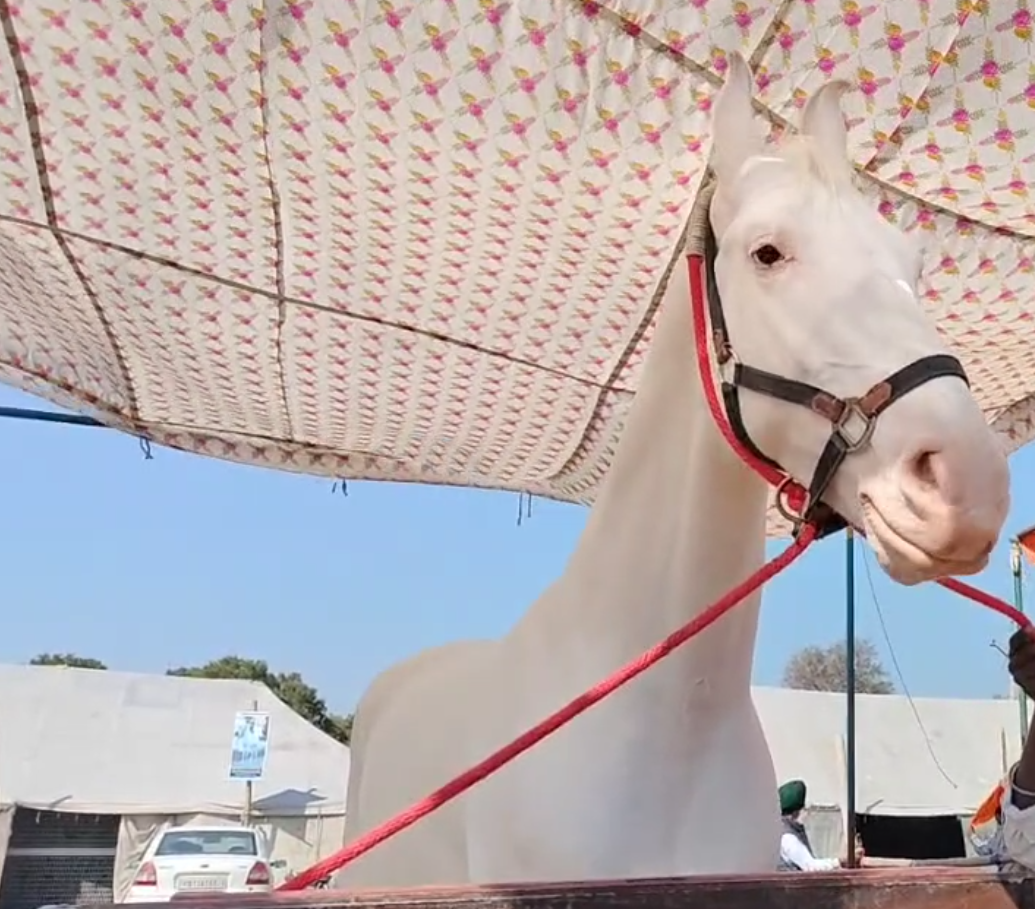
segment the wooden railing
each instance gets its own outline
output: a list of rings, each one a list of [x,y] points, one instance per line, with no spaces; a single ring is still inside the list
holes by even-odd
[[[786,873],[755,877],[701,877],[652,880],[510,886],[504,885],[383,891],[313,890],[274,895],[194,896],[173,901],[187,904],[186,909],[408,909],[1035,909],[1035,878],[1005,873],[992,868],[923,867],[845,871],[829,873]]]

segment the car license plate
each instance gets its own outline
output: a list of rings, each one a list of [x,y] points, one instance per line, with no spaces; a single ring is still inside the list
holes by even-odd
[[[227,883],[227,877],[220,875],[198,876],[180,876],[176,878],[175,885],[176,889],[180,891],[188,890],[190,891],[203,890],[222,890],[226,889]]]

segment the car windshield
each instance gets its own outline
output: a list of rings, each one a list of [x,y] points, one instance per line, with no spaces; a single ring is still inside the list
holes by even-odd
[[[256,838],[252,832],[245,830],[228,830],[222,831],[172,831],[164,834],[155,852],[155,856],[194,855],[220,855],[224,854],[253,856],[257,854]]]

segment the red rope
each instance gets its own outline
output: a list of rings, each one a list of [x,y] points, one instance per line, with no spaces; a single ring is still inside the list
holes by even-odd
[[[804,488],[771,465],[761,461],[743,446],[725,417],[711,373],[711,351],[709,347],[710,332],[706,316],[705,264],[702,255],[689,255],[688,260],[692,321],[700,377],[708,406],[714,421],[727,443],[746,465],[777,489],[785,482],[788,488],[788,505],[800,515],[806,492]],[[1022,612],[995,597],[954,578],[945,578],[937,581],[941,586],[1005,616],[1022,628],[1035,632],[1031,619]]]
[[[768,484],[779,489],[788,479],[787,475],[773,466],[757,458],[743,446],[735,434],[728,420],[723,416],[724,412],[711,371],[712,353],[709,342],[711,337],[705,311],[706,293],[704,279],[704,261],[700,255],[690,255],[688,260],[693,331],[700,379],[709,410],[717,427],[728,445],[753,472],[765,479]],[[805,491],[802,485],[792,482],[788,486],[797,487],[789,499],[799,498],[804,503]],[[788,501],[792,509],[799,503]]]
[[[317,883],[452,800],[501,768],[667,656],[711,625],[745,598],[795,561],[814,541],[817,528],[807,523],[788,548],[671,635],[515,739],[437,790],[330,856],[277,887],[277,891],[298,891]],[[709,333],[704,308],[703,259],[699,256],[689,256],[689,264],[693,328],[701,381],[709,409],[724,439],[745,464],[769,483],[786,493],[788,507],[800,514],[805,500],[805,488],[770,465],[760,461],[742,446],[726,420],[710,370],[711,354],[708,344]],[[953,578],[937,581],[944,587],[1005,616],[1035,635],[1031,620],[1021,612],[1001,600]]]
[[[814,540],[815,530],[807,525],[789,547],[668,637],[482,761],[421,800],[337,852],[277,887],[278,892],[303,889],[323,879],[458,796],[508,763],[667,656],[711,625],[766,582],[794,562]]]
[[[1000,599],[978,589],[955,578],[950,577],[937,580],[939,585],[1006,617],[1031,634],[1033,630],[1032,620],[1024,613]]]
[[[378,845],[427,816],[498,770],[667,656],[711,625],[745,598],[794,562],[814,541],[815,529],[808,524],[791,546],[674,633],[482,761],[426,797],[362,836],[347,846],[277,887],[277,891],[295,891],[309,887],[349,864]],[[999,599],[954,578],[945,578],[937,583],[1010,619],[1022,628],[1032,631],[1032,621],[1028,616]]]

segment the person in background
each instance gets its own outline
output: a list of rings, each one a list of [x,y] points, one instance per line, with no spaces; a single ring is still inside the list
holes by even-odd
[[[779,796],[782,816],[783,832],[781,836],[779,870],[784,871],[800,871],[811,872],[836,870],[848,864],[845,859],[819,859],[814,856],[807,833],[801,819],[806,804],[807,792],[805,783],[801,780],[792,780],[779,787]],[[862,858],[862,849],[857,847],[856,852],[857,860]]]
[[[996,787],[975,814],[970,826],[970,838],[976,852],[1002,864],[1015,864],[1030,872],[1035,870],[1035,738],[1029,733],[1024,742],[1020,759],[1009,771],[1005,780]],[[1010,638],[1008,664],[1011,678],[1029,698],[1035,699],[1035,638],[1032,631],[1020,629]]]

